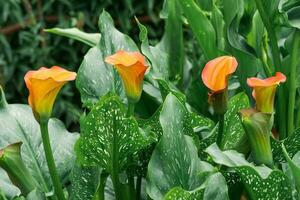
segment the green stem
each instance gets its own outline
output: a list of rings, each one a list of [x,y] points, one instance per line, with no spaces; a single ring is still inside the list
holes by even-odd
[[[97,191],[94,198],[92,199],[95,200],[104,200],[105,198],[105,188],[106,182],[108,175],[107,173],[101,173],[100,179],[100,183],[98,187]]]
[[[126,116],[129,117],[133,115],[134,114],[135,104],[134,103],[130,103],[129,101],[128,106],[128,108]]]
[[[63,191],[62,185],[59,178],[56,168],[53,155],[52,152],[51,147],[48,130],[48,119],[41,119],[40,124],[40,126],[42,138],[46,159],[48,166],[49,171],[54,187],[55,193],[58,199],[61,200],[65,200],[65,197]]]
[[[288,114],[288,135],[290,135],[293,133],[294,129],[294,119],[295,115],[294,114],[295,106],[295,102],[297,86],[296,87],[297,81],[297,69],[298,53],[300,38],[300,31],[296,30],[293,37],[293,43],[291,55],[290,71],[289,82],[289,95]]]
[[[132,200],[137,198],[135,196],[136,194],[135,188],[134,177],[128,177],[128,183],[129,189],[128,187],[129,191],[129,199],[127,200]]]
[[[136,200],[140,200],[141,198],[141,189],[142,177],[139,176],[137,179],[136,186]]]
[[[298,107],[297,113],[296,116],[296,128],[300,127],[300,102],[299,102],[297,107]]]
[[[115,195],[116,200],[123,200],[122,187],[121,183],[119,181],[119,175],[118,171],[113,169],[112,174],[111,172],[111,177],[114,189]]]
[[[222,139],[224,128],[224,114],[220,114],[222,115],[219,115],[219,124],[217,138],[217,144],[221,150],[222,148]]]
[[[274,26],[272,24],[267,13],[265,11],[264,4],[263,6],[263,1],[259,0],[255,0],[257,8],[264,24],[269,36],[272,53],[273,61],[275,65],[275,69],[276,69],[281,72],[281,64],[280,53],[277,41],[277,38]],[[285,105],[286,105],[284,93],[282,86],[281,88],[280,86],[278,94],[278,98],[279,102],[277,103],[278,117],[278,121],[281,123],[278,123],[279,128],[279,132],[282,139],[286,137],[286,120]]]

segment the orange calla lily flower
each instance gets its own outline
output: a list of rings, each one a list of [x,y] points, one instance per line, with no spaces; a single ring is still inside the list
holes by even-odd
[[[286,81],[286,79],[285,75],[279,72],[277,72],[275,76],[264,79],[254,78],[256,77],[249,78],[247,79],[247,83],[251,88],[252,86],[253,90],[252,95],[256,101],[256,109],[261,112],[266,113],[273,113],[274,101],[277,86],[281,83]]]
[[[28,100],[29,104],[32,108],[35,117],[38,121],[42,118],[49,118],[51,115],[53,105],[55,100],[58,93],[62,87],[67,81],[73,81],[76,77],[76,73],[68,71],[62,68],[57,66],[53,66],[52,68],[48,69],[43,67],[38,70],[34,71],[28,71],[24,77],[26,85],[29,91],[29,95]]]
[[[213,93],[219,92],[223,90],[227,87],[227,82],[228,76],[229,76],[235,72],[238,64],[236,59],[234,57],[228,56],[222,56],[214,59],[208,62],[205,66],[202,72],[202,79],[204,83],[211,91]]]
[[[114,54],[105,58],[105,62],[114,65],[114,66],[118,72],[122,79],[124,84],[126,94],[129,101],[130,102],[135,103],[139,101],[142,91],[143,82],[145,71],[146,73],[147,66],[145,57],[140,53],[138,52],[129,52],[123,51],[121,50]]]

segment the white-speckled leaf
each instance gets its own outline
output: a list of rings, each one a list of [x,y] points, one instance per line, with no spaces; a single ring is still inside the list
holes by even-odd
[[[128,158],[132,156],[136,156],[139,151],[149,145],[153,141],[140,132],[136,121],[133,117],[127,118],[125,116],[125,109],[119,98],[116,95],[108,94],[101,98],[99,102],[95,105],[88,115],[82,120],[81,127],[82,132],[80,138],[76,144],[75,150],[77,154],[77,158],[80,163],[85,166],[97,166],[101,167],[111,173],[114,167],[119,172],[123,170],[126,164],[128,164]]]
[[[242,109],[247,108],[250,106],[248,96],[244,93],[242,92],[232,97],[229,102],[228,106],[228,110],[225,115],[224,128],[224,133],[222,141],[222,145],[223,149],[227,150],[228,149],[233,149],[244,152],[243,150],[245,146],[246,135],[243,128],[241,121],[239,117],[239,111]]]
[[[281,144],[283,143],[289,156],[290,157],[294,157],[294,156],[300,149],[300,128],[296,130],[295,129],[294,133],[285,139],[281,141],[275,141],[275,140],[271,138],[271,142],[273,157],[274,161],[280,163],[285,161],[284,153],[283,155]]]
[[[164,200],[196,200],[194,199],[201,200],[227,200],[229,199],[228,194],[228,189],[225,178],[223,177],[221,173],[217,172],[209,176],[206,180],[201,186],[196,189],[192,191],[187,191],[179,187],[176,187],[169,191],[164,198]]]
[[[97,103],[100,97],[106,94],[110,91],[116,93],[125,99],[125,94],[123,90],[122,82],[120,78],[117,73],[112,66],[104,62],[104,58],[115,53],[119,50],[134,51],[138,51],[138,47],[136,45],[130,37],[118,31],[114,26],[113,20],[109,14],[104,10],[100,16],[98,23],[101,35],[101,38],[98,45],[90,49],[88,53],[86,54],[82,63],[79,69],[76,81],[76,85],[81,95],[81,100],[85,106],[91,108],[93,104]]]
[[[15,104],[9,104],[4,107],[0,108],[0,148],[3,148],[10,144],[22,141],[21,153],[23,160],[29,171],[39,185],[41,191],[48,192],[52,189],[52,185],[44,153],[41,136],[39,125],[34,118],[31,108],[27,105]],[[53,153],[58,172],[62,180],[66,181],[75,161],[75,157],[73,150],[74,145],[78,137],[78,133],[71,133],[66,130],[62,122],[57,119],[51,119],[49,122],[49,135]]]
[[[98,167],[82,167],[75,165],[72,171],[70,181],[71,179],[71,195],[70,200],[90,200],[93,198],[98,186],[100,179],[101,169]]]
[[[184,128],[184,118],[186,111],[185,107],[181,103],[173,94],[169,94],[164,102],[160,117],[160,123],[162,127],[163,134],[153,153],[148,166],[148,179],[147,192],[150,197],[157,200],[162,199],[169,190],[175,187],[180,187],[190,192],[200,186],[203,181],[198,175],[201,172],[212,170],[212,166],[207,163],[203,162],[198,158],[197,149],[193,140],[191,137],[185,135]]]
[[[206,152],[210,155],[214,162],[220,165],[224,165],[231,168],[237,172],[248,193],[252,199],[262,199],[260,200],[269,199],[283,199],[285,200],[292,199],[292,188],[287,176],[281,171],[277,169],[273,170],[263,165],[259,166],[255,166],[251,163],[246,160],[243,155],[233,150],[221,151],[215,143],[206,149]]]

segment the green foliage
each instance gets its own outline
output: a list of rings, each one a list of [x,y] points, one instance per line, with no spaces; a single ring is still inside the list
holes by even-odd
[[[21,153],[25,165],[36,182],[39,186],[39,190],[46,192],[51,191],[51,181],[48,170],[43,149],[41,146],[42,140],[39,126],[34,117],[31,109],[28,105],[14,104],[6,104],[0,108],[0,138],[1,136],[0,145],[1,149],[10,144],[18,142],[23,142]],[[60,178],[64,181],[68,181],[68,176],[73,166],[75,160],[75,156],[73,153],[73,147],[78,137],[78,133],[71,133],[66,130],[62,122],[57,119],[50,119],[49,124],[50,140],[54,154],[54,157]],[[12,197],[17,194],[14,187],[8,186],[4,191],[7,195]],[[1,184],[9,184],[5,178],[3,181],[1,175],[1,182],[5,181]]]
[[[69,199],[88,200],[108,199],[133,200],[149,198],[171,200],[214,199],[219,200],[248,198],[253,199],[294,199],[298,197],[299,188],[300,114],[299,85],[296,74],[300,72],[299,63],[299,0],[253,1],[215,0],[115,1],[110,0],[85,2],[77,0],[27,1],[13,1],[0,2],[0,48],[0,84],[5,88],[9,102],[28,103],[23,77],[26,71],[44,66],[58,65],[77,72],[76,88],[71,84],[63,88],[56,101],[54,115],[62,119],[68,128],[81,131],[80,138],[77,133],[70,133],[58,119],[51,119],[49,125],[50,138],[56,164],[66,194]],[[22,159],[39,186],[26,197],[13,185],[6,173],[0,169],[0,199],[42,199],[53,194],[53,187],[45,161],[38,124],[34,119],[30,107],[20,104],[8,104],[2,92],[0,98],[0,148],[18,141],[23,141]],[[275,165],[272,169],[263,165],[253,165],[248,142],[239,115],[241,109],[253,107],[252,92],[246,82],[247,78],[255,76],[266,78],[272,75],[277,71],[281,71],[287,76],[288,84],[283,84],[275,98],[276,111],[273,132],[275,138],[279,134],[280,141],[271,138],[273,156]],[[220,148],[215,144],[219,126],[218,120],[208,103],[209,92],[200,79],[202,70],[207,61],[222,55],[230,55],[236,57],[239,64],[236,73],[228,79],[228,108],[224,118],[224,128]],[[114,67],[106,63],[105,58],[119,50],[140,51],[146,57],[149,67],[145,75],[141,100],[135,106],[135,112],[130,116],[126,112],[128,107],[122,81]],[[112,183],[114,191],[106,188]],[[287,106],[285,102],[293,102]]]

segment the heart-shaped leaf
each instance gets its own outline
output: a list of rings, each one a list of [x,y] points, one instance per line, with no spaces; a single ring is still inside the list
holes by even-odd
[[[201,172],[213,170],[211,165],[199,160],[197,153],[197,149],[191,137],[185,136],[184,127],[184,118],[186,111],[185,107],[181,103],[173,94],[169,94],[164,102],[161,113],[159,117],[163,132],[163,134],[152,155],[148,167],[148,177],[147,194],[153,199],[163,199],[164,195],[171,189],[178,186],[189,191],[193,190],[200,186],[203,181],[198,175]]]
[[[42,192],[48,192],[53,189],[45,158],[39,126],[34,117],[31,109],[28,105],[14,104],[3,104],[0,107],[0,149],[12,143],[21,142],[23,143],[21,150],[22,158],[29,171],[39,185]],[[63,181],[67,181],[70,172],[73,166],[75,160],[75,156],[73,153],[74,144],[78,137],[78,133],[71,133],[66,130],[62,122],[56,119],[51,119],[49,122],[49,132],[51,145],[55,161],[59,175]],[[2,100],[5,100],[3,96]]]

